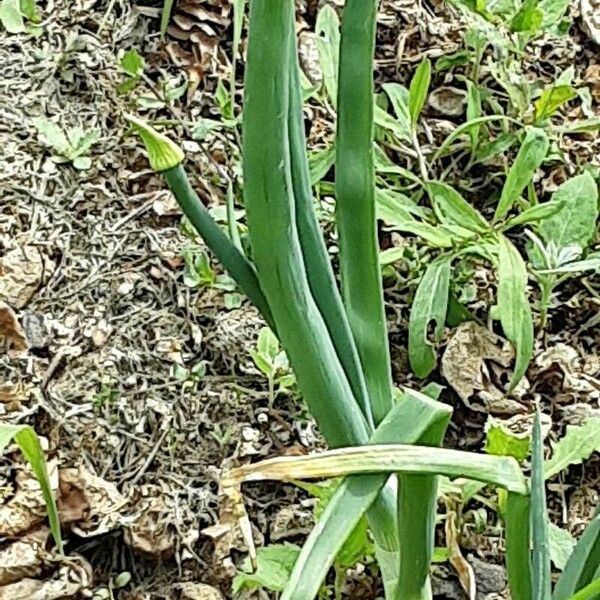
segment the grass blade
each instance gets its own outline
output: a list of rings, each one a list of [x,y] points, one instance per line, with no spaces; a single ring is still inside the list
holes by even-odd
[[[48,518],[52,535],[58,550],[61,554],[64,552],[57,506],[52,492],[51,485],[46,466],[44,454],[37,435],[31,427],[23,425],[0,424],[0,453],[14,440],[18,445],[25,458],[29,463],[40,486],[48,514]]]
[[[388,478],[387,474],[353,476],[343,480],[303,547],[281,600],[304,600],[315,597],[322,582],[332,562],[356,524],[367,509],[375,500]],[[407,390],[398,400],[396,405],[373,434],[370,441],[374,443],[400,442],[408,444],[417,442],[432,431],[446,428],[451,414],[450,407],[433,401],[419,393]],[[406,422],[414,425],[409,428],[405,427]]]
[[[380,423],[392,406],[392,393],[389,352],[380,267],[378,258],[379,248],[376,229],[373,148],[373,117],[374,105],[373,62],[377,0],[347,0],[342,18],[338,92],[338,110],[336,176],[336,213],[339,237],[342,295],[363,368],[375,424]]]
[[[164,39],[169,23],[172,11],[173,4],[174,0],[163,0],[163,6],[162,10],[161,15],[160,29],[161,39]]]
[[[539,410],[537,408],[534,419],[532,437],[531,486],[531,500],[530,523],[532,542],[532,582],[533,600],[551,600],[551,571],[549,545],[548,520],[546,501],[544,469],[543,439],[542,434]]]
[[[228,237],[214,220],[192,188],[185,172],[184,168],[181,164],[163,172],[165,178],[183,212],[211,250],[242,290],[259,310],[272,331],[276,331],[275,324],[267,301],[261,288],[255,271],[252,265],[240,251],[233,241]]]
[[[530,540],[530,496],[508,493],[504,515],[506,544],[506,566],[510,592],[513,600],[532,600],[532,582]]]
[[[508,173],[494,217],[495,222],[505,217],[532,179],[545,157],[549,147],[549,139],[543,130],[531,127],[527,132],[526,136]]]
[[[556,584],[552,600],[568,600],[580,590],[591,584],[600,564],[600,508],[597,508],[595,515],[586,528],[577,544]]]

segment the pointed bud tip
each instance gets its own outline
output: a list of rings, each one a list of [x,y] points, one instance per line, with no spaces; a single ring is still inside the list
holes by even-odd
[[[133,115],[129,114],[124,114],[126,120],[130,122],[134,130],[141,138],[146,148],[150,165],[155,172],[159,172],[167,170],[177,166],[184,160],[184,154],[180,147],[166,136],[158,132],[144,121]]]

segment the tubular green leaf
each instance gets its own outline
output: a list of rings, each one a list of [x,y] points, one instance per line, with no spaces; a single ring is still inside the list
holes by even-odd
[[[530,498],[526,495],[521,495],[513,493],[508,493],[504,516],[506,543],[506,563],[510,592],[513,600],[532,600],[532,579],[530,545]]]
[[[310,290],[329,332],[338,357],[348,379],[354,395],[371,427],[373,427],[372,415],[364,378],[354,339],[350,328],[325,245],[314,210],[303,120],[301,90],[295,36],[291,36],[290,67],[291,84],[290,89],[289,137],[292,179],[296,204],[296,215],[298,234]]]
[[[142,120],[132,115],[126,115],[126,119],[131,123],[133,128],[142,140],[146,148],[150,165],[155,172],[161,172],[172,168],[182,163],[184,159],[184,154],[180,147],[169,138],[155,130]]]
[[[337,356],[327,328],[309,287],[297,227],[289,135],[290,88],[291,84],[289,64],[290,37],[294,36],[295,17],[293,0],[266,0],[250,4],[250,25],[243,125],[243,141],[245,202],[253,255],[261,287],[271,308],[279,337],[287,353],[306,401],[328,443],[333,447],[366,443],[371,431],[356,400]]]
[[[548,520],[546,501],[544,469],[543,440],[541,428],[539,409],[535,412],[532,436],[531,493],[531,519],[530,523],[532,539],[532,582],[533,600],[550,600],[551,594],[551,571],[549,545]]]
[[[388,474],[374,474],[346,478],[340,485],[304,545],[295,565],[281,600],[306,600],[315,597],[335,557],[362,516],[375,500],[388,478]],[[420,393],[408,389],[400,397],[395,405],[372,435],[370,443],[381,444],[397,442],[409,444],[416,443],[436,435],[436,431],[444,431],[448,423],[452,412],[450,407],[434,401]],[[406,428],[405,423],[411,423],[411,428]],[[390,587],[395,588],[395,580]]]
[[[438,477],[427,475],[401,475],[399,479],[398,508],[398,525],[400,545],[399,559],[400,563],[398,585],[396,595],[396,600],[426,600],[430,589],[429,573],[434,547],[435,521],[437,509],[438,487]],[[431,427],[418,441],[418,445],[438,447],[442,445],[448,423],[447,419],[441,426]]]
[[[569,559],[555,587],[552,600],[568,600],[580,590],[592,582],[600,564],[600,508],[598,508],[593,518],[587,526]]]
[[[339,74],[336,173],[336,211],[339,239],[342,294],[364,372],[375,424],[381,422],[392,406],[392,391],[387,329],[384,307],[375,214],[375,196],[373,150],[373,62],[377,0],[346,0],[342,21]]]
[[[182,165],[178,165],[162,173],[166,180],[183,212],[208,246],[242,290],[259,310],[272,331],[276,331],[276,327],[267,301],[262,291],[255,271],[252,265],[213,219],[192,188]]]

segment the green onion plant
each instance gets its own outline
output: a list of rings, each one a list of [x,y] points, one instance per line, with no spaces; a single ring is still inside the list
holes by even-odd
[[[544,494],[535,457],[531,485],[514,459],[441,449],[451,408],[417,391],[393,389],[376,230],[373,149],[373,62],[377,0],[346,0],[342,18],[338,78],[336,160],[336,220],[339,239],[341,287],[337,283],[314,208],[302,112],[302,94],[296,44],[294,0],[250,0],[249,35],[243,106],[243,157],[244,199],[250,242],[251,259],[215,222],[192,189],[183,165],[184,155],[174,143],[135,117],[129,118],[146,145],[152,168],[162,173],[188,219],[243,292],[254,303],[286,351],[302,395],[332,451],[303,459],[279,459],[241,468],[233,474],[241,481],[267,478],[288,480],[315,477],[344,476],[300,553],[281,599],[308,600],[315,597],[336,555],[363,515],[367,517],[387,599],[424,600],[431,597],[429,573],[433,550],[439,475],[476,479],[507,490],[505,513],[508,576],[514,600],[548,598],[549,580]],[[577,547],[577,566],[567,567],[556,589],[556,600],[596,597],[580,595],[592,585],[600,559],[600,522],[596,518]],[[417,112],[421,93],[417,88],[412,93]],[[428,86],[427,65],[423,66],[422,86]],[[541,441],[533,450],[539,454]]]

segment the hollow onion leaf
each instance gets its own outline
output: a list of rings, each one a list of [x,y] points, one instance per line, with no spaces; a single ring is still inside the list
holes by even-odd
[[[509,386],[509,390],[514,389],[524,375],[526,371],[533,352],[534,334],[532,316],[527,294],[527,268],[519,252],[506,237],[500,236],[499,243],[498,292],[498,306],[501,324],[506,336],[515,348],[516,358],[514,370]]]
[[[327,250],[314,209],[309,165],[307,157],[298,62],[295,36],[289,37],[290,82],[289,143],[291,167],[291,178],[294,192],[296,224],[307,278],[310,290],[328,331],[340,362],[350,384],[353,393],[370,427],[373,428],[373,419],[365,381],[357,349],[329,259]]]
[[[321,478],[328,478],[371,473],[402,473],[418,475],[444,475],[450,478],[467,478],[504,488],[517,494],[525,495],[529,493],[527,482],[516,460],[511,457],[501,457],[449,449],[399,444],[378,444],[334,449],[317,454],[295,457],[278,457],[234,468],[229,471],[228,479],[237,483],[271,480],[291,482],[297,480]]]
[[[30,465],[39,484],[45,503],[52,535],[59,552],[63,554],[63,545],[58,512],[46,466],[45,457],[38,436],[30,426],[22,425],[0,424],[0,454],[14,440]]]
[[[373,502],[388,479],[388,474],[373,474],[345,478],[327,505],[317,524],[308,537],[297,560],[281,600],[304,600],[315,597],[335,557],[359,520]],[[399,396],[396,404],[372,435],[370,442],[381,444],[399,442],[408,444],[415,443],[426,436],[430,431],[445,430],[451,414],[451,408],[428,398],[417,392],[407,390]],[[395,588],[396,580],[387,583],[386,587]],[[390,560],[397,560],[397,555],[391,555]],[[411,426],[405,427],[408,422]]]
[[[597,508],[594,516],[582,534],[566,564],[561,575],[556,584],[553,595],[553,600],[568,600],[580,590],[592,583],[600,565],[600,508]]]
[[[531,502],[530,523],[532,542],[532,582],[533,600],[551,600],[551,572],[547,508],[546,501],[544,470],[543,441],[539,410],[537,409],[534,418],[531,445],[532,449],[531,468]]]
[[[290,67],[292,46],[289,39],[295,36],[294,0],[267,0],[259,3],[251,3],[243,128],[244,156],[245,202],[253,254],[260,282],[273,313],[280,339],[288,355],[304,397],[328,443],[333,447],[367,443],[371,430],[355,398],[335,350],[328,331],[312,295],[304,268],[302,250],[297,230],[295,198],[292,182],[289,132],[290,86]],[[369,523],[375,540],[377,556],[398,551],[394,492],[384,487],[369,510]]]
[[[430,475],[399,475],[398,507],[398,526],[400,537],[400,551],[399,556],[400,564],[398,585],[395,597],[399,600],[426,598],[429,587],[429,572],[434,550],[434,540],[437,506],[439,477]],[[449,420],[447,420],[436,427],[431,427],[416,441],[420,445],[438,447],[442,444]]]
[[[367,442],[370,431],[362,412],[353,395],[322,316],[312,295],[304,266],[303,254],[297,227],[296,200],[292,183],[292,159],[290,155],[290,132],[291,40],[295,35],[295,14],[293,0],[268,0],[251,3],[243,124],[243,158],[245,204],[253,256],[261,287],[272,311],[278,335],[288,355],[302,392],[322,432],[332,447]]]
[[[532,600],[532,581],[530,543],[530,496],[512,493],[508,493],[504,514],[506,545],[506,558],[507,574],[512,600]]]
[[[271,329],[277,330],[267,301],[261,288],[253,266],[245,257],[232,239],[229,238],[214,220],[191,186],[182,164],[163,172],[165,178],[183,212],[190,222],[241,289],[259,310]]]
[[[336,212],[339,240],[342,295],[363,368],[375,424],[380,423],[392,406],[392,390],[387,329],[383,300],[383,295],[375,214],[375,196],[373,146],[373,122],[374,102],[373,61],[377,7],[377,0],[347,0],[342,17],[338,87],[338,115],[336,149]]]

